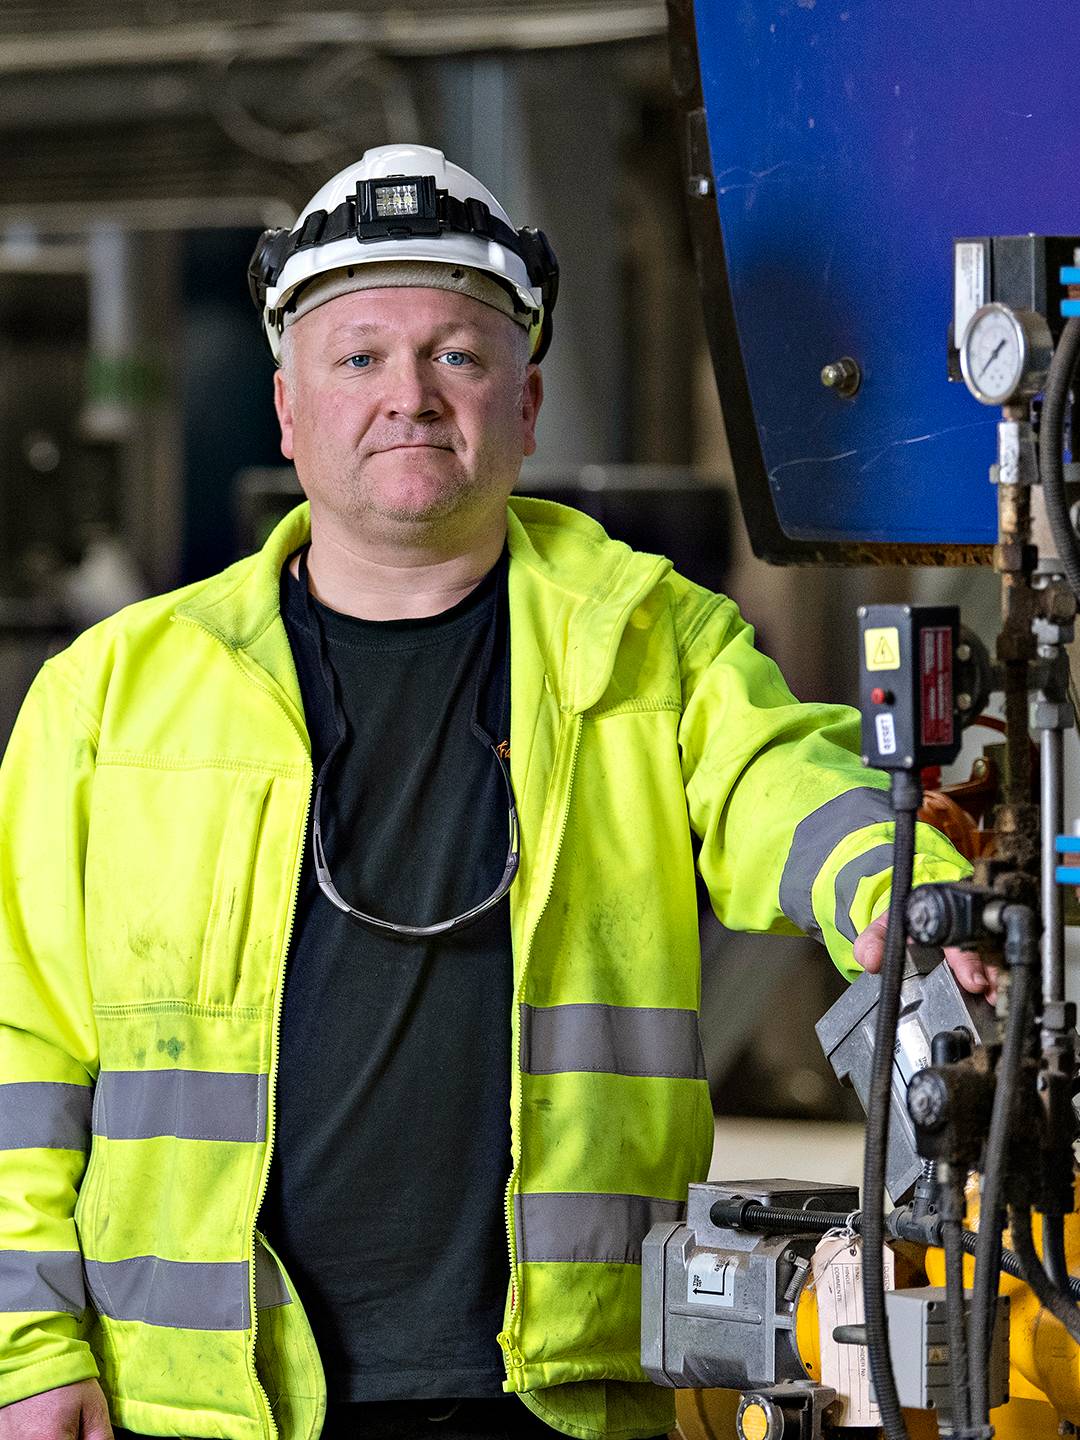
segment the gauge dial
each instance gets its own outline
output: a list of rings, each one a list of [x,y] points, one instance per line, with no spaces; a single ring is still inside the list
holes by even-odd
[[[1021,395],[1032,396],[1040,389],[1046,374],[1052,342],[1046,322],[1042,317],[1026,312],[1016,312],[1001,303],[992,303],[977,310],[969,322],[960,346],[960,360],[963,377],[971,393],[984,404],[1000,406]]]

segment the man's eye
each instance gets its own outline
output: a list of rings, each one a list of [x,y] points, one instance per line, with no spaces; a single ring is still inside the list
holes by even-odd
[[[462,368],[473,363],[472,357],[465,352],[453,350],[442,354],[439,359],[454,368]]]
[[[359,370],[369,368],[372,356],[365,354],[357,354],[349,357],[345,362],[347,366]]]

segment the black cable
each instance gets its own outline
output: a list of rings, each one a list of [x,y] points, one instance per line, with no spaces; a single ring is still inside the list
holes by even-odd
[[[1040,422],[1039,467],[1047,515],[1057,551],[1073,593],[1080,599],[1080,546],[1070,520],[1065,488],[1063,451],[1066,408],[1080,353],[1080,317],[1072,317],[1066,323],[1052,360],[1045,388]]]
[[[712,1223],[719,1227],[728,1227],[761,1234],[794,1233],[825,1234],[832,1230],[845,1227],[849,1216],[843,1212],[791,1209],[761,1205],[755,1202],[735,1201],[717,1201],[709,1212]],[[853,1228],[858,1233],[861,1222],[861,1211],[853,1211]]]
[[[1080,1344],[1080,1311],[1053,1284],[1039,1259],[1032,1236],[1031,1213],[1026,1207],[1018,1208],[1012,1207],[1009,1212],[1014,1248],[1024,1282],[1030,1286],[1040,1303],[1063,1324],[1073,1339]]]
[[[1064,1215],[1056,1213],[1044,1213],[1042,1219],[1042,1237],[1043,1267],[1052,1284],[1059,1293],[1064,1292],[1069,1280],[1065,1250],[1064,1229]]]
[[[993,1105],[983,1167],[983,1180],[969,1340],[971,1360],[971,1422],[976,1427],[989,1425],[988,1359],[989,1345],[1001,1267],[1004,1190],[1009,1133],[1015,1114],[1015,1104],[1030,1016],[1033,980],[1032,963],[1037,956],[1036,929],[1033,913],[1025,906],[1009,905],[1004,912],[1005,957],[1009,967],[1009,1011],[1003,1048],[997,1071]]]
[[[916,775],[899,770],[892,774],[891,795],[895,816],[892,886],[878,1000],[867,1117],[862,1216],[864,1309],[869,1362],[874,1391],[886,1440],[909,1440],[895,1384],[886,1318],[883,1263],[884,1229],[884,1195],[892,1088],[893,1059],[899,1014],[901,987],[906,957],[906,906],[910,891],[914,856],[916,814],[921,800],[921,786]]]
[[[862,1213],[807,1211],[768,1207],[752,1202],[720,1201],[712,1209],[713,1224],[764,1234],[793,1233],[825,1234],[849,1226],[857,1234],[862,1234]],[[903,1212],[893,1211],[889,1218],[890,1236],[926,1248],[941,1246],[940,1221],[928,1216],[929,1223],[916,1227],[903,1224]],[[1024,1280],[1024,1273],[1016,1252],[1002,1247],[1000,1271],[1016,1279]],[[975,1256],[979,1232],[963,1229],[960,1236],[963,1252]],[[1069,1275],[1067,1289],[1072,1298],[1080,1303],[1080,1276]]]
[[[962,1221],[958,1218],[942,1221],[942,1232],[946,1271],[945,1299],[947,1324],[949,1336],[949,1372],[954,1431],[966,1429],[970,1423],[970,1377],[966,1322],[966,1295],[963,1271]]]

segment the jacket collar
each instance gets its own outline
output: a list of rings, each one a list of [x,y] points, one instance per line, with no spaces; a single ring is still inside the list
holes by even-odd
[[[671,567],[667,559],[638,552],[608,537],[598,522],[568,507],[528,497],[512,497],[507,508],[512,618],[523,613],[537,626],[560,708],[575,713],[593,706],[606,689],[622,632],[631,614]],[[275,527],[260,551],[210,578],[176,608],[175,614],[194,621],[233,649],[246,650],[291,690],[295,689],[295,672],[279,609],[280,572],[288,556],[310,537],[310,512],[306,503],[295,508]]]

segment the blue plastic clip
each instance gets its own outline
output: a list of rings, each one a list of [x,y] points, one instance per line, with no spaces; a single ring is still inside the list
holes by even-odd
[[[1080,855],[1080,835],[1056,836],[1055,843],[1055,852],[1061,854]],[[1056,866],[1055,877],[1057,883],[1064,884],[1080,885],[1080,866]]]
[[[1062,266],[1059,273],[1060,277],[1060,283],[1065,285],[1076,284],[1080,284],[1080,266]]]
[[[1080,315],[1080,299],[1067,299],[1062,301],[1060,307],[1062,316],[1066,318]]]

